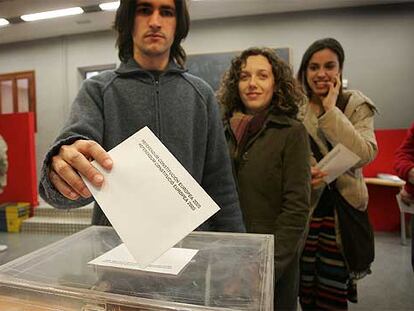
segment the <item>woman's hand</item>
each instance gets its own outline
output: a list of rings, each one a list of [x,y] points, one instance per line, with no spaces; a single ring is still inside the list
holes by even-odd
[[[314,166],[312,166],[311,169],[311,184],[313,189],[316,189],[323,185],[324,181],[324,177],[328,176],[327,175],[325,172],[321,171],[318,167]]]
[[[335,81],[333,82],[331,81],[326,83],[329,85],[329,90],[327,95],[323,98],[322,99],[322,104],[325,112],[327,112],[336,106],[336,102],[339,94],[339,90],[341,85],[339,74],[335,76]]]

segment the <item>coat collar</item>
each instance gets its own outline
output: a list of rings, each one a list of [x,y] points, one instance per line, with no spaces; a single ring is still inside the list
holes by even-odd
[[[268,116],[266,123],[273,123],[278,125],[287,126],[292,126],[294,122],[295,121],[291,118],[285,115],[276,114],[270,113]]]
[[[284,126],[292,126],[294,122],[294,120],[285,115],[278,115],[271,113],[269,113],[265,122],[264,121],[265,126],[269,126],[267,125],[272,124]],[[225,119],[224,122],[224,126],[226,130],[229,130],[230,128],[230,123],[228,119]]]
[[[122,76],[133,75],[131,74],[142,73],[147,73],[150,71],[145,69],[143,69],[132,57],[126,62],[122,62],[119,67],[115,70],[116,73]],[[174,61],[170,61],[167,66],[166,70],[164,70],[163,74],[167,73],[183,73],[187,71],[188,70],[183,69],[177,65]]]
[[[364,104],[368,105],[373,111],[378,113],[378,111],[375,105],[372,101],[371,99],[366,96],[361,92],[357,90],[346,90],[348,91],[344,91],[344,93],[349,95],[349,98],[347,106],[344,113],[348,117],[360,106]]]
[[[319,131],[318,119],[315,113],[310,109],[309,105],[306,104],[303,108],[303,123],[308,133],[318,145],[323,155],[324,155],[329,151],[328,148],[324,142],[324,140],[323,136]]]
[[[319,128],[319,121],[316,115],[309,106],[307,98],[305,101],[301,109],[301,118],[309,134],[314,140],[320,148],[321,151],[324,155],[329,152],[327,145],[326,140],[324,136],[321,132]],[[344,114],[349,120],[351,116],[361,105],[368,105],[374,112],[378,112],[373,102],[366,96],[362,92],[355,90],[345,90],[344,94],[349,97],[347,105],[345,109]]]

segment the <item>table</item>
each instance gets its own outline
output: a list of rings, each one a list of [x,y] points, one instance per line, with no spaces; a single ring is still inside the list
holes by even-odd
[[[400,190],[405,185],[405,181],[395,181],[378,178],[375,178],[367,177],[365,178],[364,179],[366,184],[370,184],[375,185],[390,187],[398,187]],[[406,237],[405,216],[405,213],[400,207],[400,226],[401,242],[402,246],[407,244]]]
[[[364,179],[366,183],[367,184],[380,185],[384,186],[397,187],[401,188],[405,185],[405,181],[395,181],[378,178],[365,177]]]

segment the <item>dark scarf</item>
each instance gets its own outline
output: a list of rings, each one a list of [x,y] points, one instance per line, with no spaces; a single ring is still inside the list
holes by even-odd
[[[254,115],[250,115],[239,112],[235,112],[230,119],[230,126],[233,133],[236,139],[237,147],[238,150],[243,150],[246,143],[260,131],[264,125],[266,119],[269,111],[265,111]]]

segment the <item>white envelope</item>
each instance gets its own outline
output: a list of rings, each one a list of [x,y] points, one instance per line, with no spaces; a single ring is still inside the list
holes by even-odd
[[[93,160],[92,164],[104,175],[105,182],[100,189],[95,187],[83,177],[85,182],[96,200],[122,240],[140,267],[144,268],[181,240],[219,210],[219,207],[151,131],[148,127],[145,127],[111,150],[109,152],[114,164],[112,169],[109,173]]]
[[[145,268],[140,268],[124,244],[120,244],[120,245],[105,253],[89,262],[88,264],[111,267],[113,267],[150,272],[177,275],[191,260],[199,250],[180,248],[171,248],[152,263]]]
[[[326,154],[324,158],[316,165],[322,171],[328,174],[324,179],[326,183],[330,183],[360,161],[360,157],[341,144],[337,144],[330,152]]]

